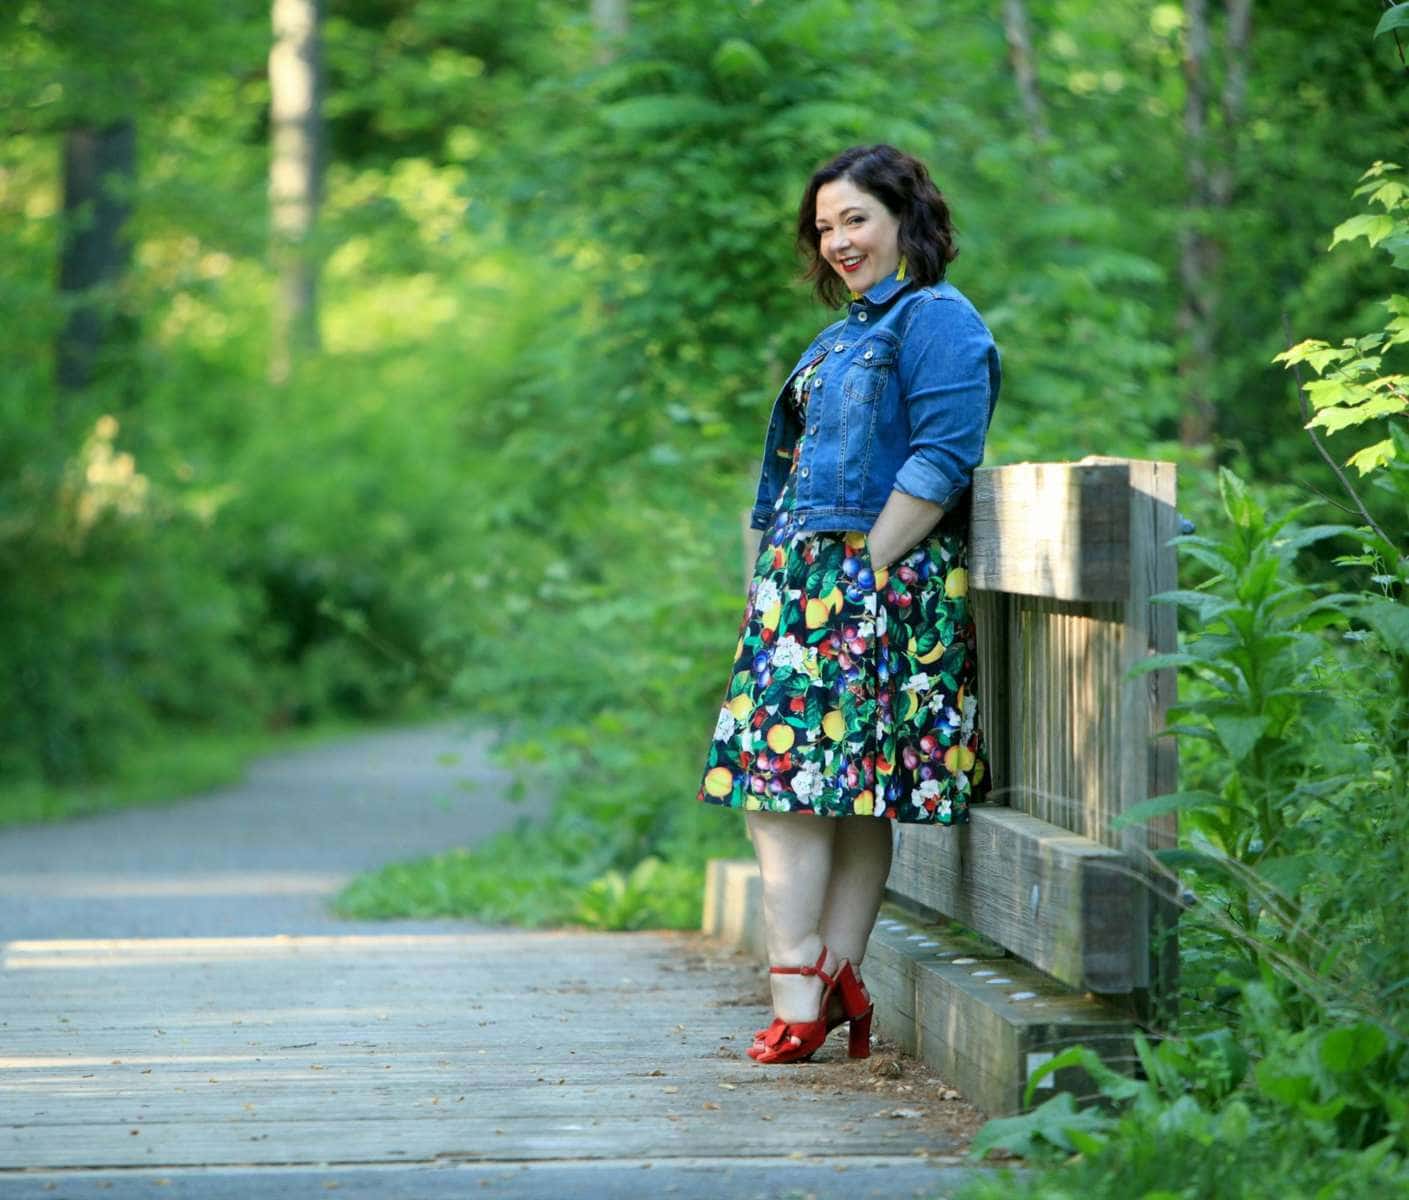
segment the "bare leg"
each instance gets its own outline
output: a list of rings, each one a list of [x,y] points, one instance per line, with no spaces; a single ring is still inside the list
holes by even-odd
[[[878,914],[891,864],[892,852],[892,821],[864,815],[839,818],[832,858],[832,864],[820,920],[821,939],[841,958],[849,959],[857,967],[861,963]]]
[[[761,870],[767,943],[770,963],[778,965],[813,965],[819,956],[823,942],[818,930],[831,871],[837,820],[808,814],[752,812],[745,815]],[[816,1019],[823,984],[816,976],[769,975],[775,1015],[785,1021],[807,1021]]]

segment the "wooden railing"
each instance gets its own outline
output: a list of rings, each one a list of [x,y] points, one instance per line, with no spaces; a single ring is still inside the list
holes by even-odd
[[[988,740],[994,784],[990,803],[973,806],[969,825],[953,828],[898,823],[887,905],[866,954],[865,973],[884,1033],[926,1059],[969,1098],[991,1113],[1016,1111],[1030,1072],[1066,1045],[1082,1040],[1115,1066],[1130,1067],[1132,1029],[1158,1022],[1172,1004],[1178,965],[1175,907],[1156,883],[1149,852],[1176,843],[1174,815],[1116,830],[1113,820],[1133,803],[1176,789],[1176,745],[1161,733],[1177,682],[1172,668],[1129,674],[1146,657],[1175,650],[1174,610],[1149,598],[1176,585],[1175,469],[1171,463],[1089,457],[1077,463],[1031,463],[978,470],[974,479],[969,580],[979,636],[980,718]],[[717,864],[706,902],[705,929],[760,948],[756,878],[747,864]],[[1044,1080],[1045,1086],[1082,1090],[1089,1083],[1078,1070]]]
[[[971,826],[957,838],[948,830],[902,824],[890,884],[892,897],[960,921],[1060,981],[1089,992],[1128,996],[1142,1018],[1170,989],[1178,955],[1172,939],[1158,936],[1170,917],[1152,902],[1146,851],[1175,844],[1174,816],[1115,832],[1111,822],[1130,804],[1177,788],[1174,739],[1157,737],[1176,688],[1173,668],[1130,677],[1130,669],[1150,655],[1175,650],[1174,608],[1150,603],[1150,595],[1176,587],[1175,470],[1171,463],[1089,457],[1073,464],[1025,464],[980,470],[975,477],[970,578],[980,639],[980,713],[989,742],[997,805],[974,806]]]

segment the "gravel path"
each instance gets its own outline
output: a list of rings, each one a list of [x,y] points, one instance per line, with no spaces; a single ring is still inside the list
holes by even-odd
[[[452,725],[358,735],[322,746],[270,756],[254,764],[241,782],[175,806],[127,810],[70,822],[0,831],[0,933],[9,938],[218,936],[331,933],[385,930],[386,925],[342,922],[327,912],[327,901],[352,875],[387,863],[475,841],[547,809],[545,796],[511,800],[511,778],[487,760],[489,737]],[[401,930],[475,928],[470,922],[400,923]]]

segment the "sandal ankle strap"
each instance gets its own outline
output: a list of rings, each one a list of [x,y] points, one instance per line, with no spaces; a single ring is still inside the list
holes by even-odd
[[[804,965],[798,966],[769,966],[769,972],[775,974],[797,974],[805,976],[818,976],[828,983],[832,983],[832,976],[823,970],[829,951],[827,947],[823,945],[816,964],[811,966]],[[840,971],[842,965],[840,961],[833,974]]]

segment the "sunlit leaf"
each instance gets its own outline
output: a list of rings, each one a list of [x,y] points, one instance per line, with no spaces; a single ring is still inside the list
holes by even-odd
[[[1333,232],[1333,237],[1328,249],[1332,249],[1342,241],[1349,241],[1362,237],[1366,238],[1370,245],[1374,246],[1391,234],[1395,228],[1395,221],[1390,215],[1370,213],[1353,216],[1338,226]]]
[[[1387,465],[1397,458],[1397,449],[1391,439],[1385,439],[1360,450],[1348,459],[1346,465],[1353,467],[1364,477],[1377,469]]]

